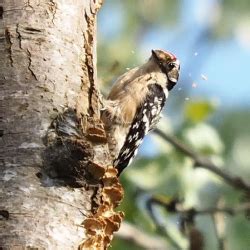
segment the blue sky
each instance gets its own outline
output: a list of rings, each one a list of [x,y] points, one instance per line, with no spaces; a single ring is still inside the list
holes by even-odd
[[[202,87],[197,89],[201,95],[206,95],[214,97],[219,99],[222,106],[241,105],[246,105],[250,106],[250,83],[249,79],[248,74],[250,70],[250,52],[240,47],[238,43],[234,40],[224,42],[217,42],[216,47],[211,54],[208,61],[206,63],[203,68],[203,72],[207,75],[208,81],[202,83]]]

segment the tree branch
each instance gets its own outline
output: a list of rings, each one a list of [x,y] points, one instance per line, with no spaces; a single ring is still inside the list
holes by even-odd
[[[167,229],[163,223],[161,223],[155,214],[153,210],[153,204],[154,206],[153,197],[152,197],[147,200],[146,205],[147,210],[156,227],[156,229],[160,235],[162,235],[167,238],[168,241],[175,249],[180,250],[182,249],[178,242],[173,238],[172,237],[169,233]]]
[[[201,168],[206,169],[214,173],[219,176],[228,184],[237,189],[242,190],[250,194],[250,185],[249,185],[243,181],[240,177],[235,177],[227,173],[221,169],[216,165],[209,159],[201,156],[196,152],[186,145],[179,141],[176,137],[169,135],[158,129],[155,129],[154,132],[166,141],[173,145],[174,147],[184,154],[188,156],[193,159],[195,168]]]
[[[180,206],[182,202],[177,200],[179,199],[174,199],[166,202],[162,199],[157,197],[158,196],[153,196],[148,199],[147,204],[152,204],[150,205],[156,204],[161,206],[165,208],[168,212],[173,213],[177,213],[190,215],[192,217],[199,215],[213,215],[217,213],[225,213],[232,216],[238,213],[245,212],[249,210],[250,210],[250,202],[243,203],[234,207],[229,207],[221,206],[208,208],[199,210],[199,209],[192,208],[188,209],[184,209]]]
[[[225,213],[231,216],[235,215],[236,213],[245,212],[249,211],[250,207],[250,202],[241,204],[234,207],[227,207],[223,206],[213,207],[201,210],[193,208],[187,209],[183,209],[181,205],[182,202],[177,199],[174,199],[166,201],[156,196],[151,196],[146,202],[146,206],[147,210],[157,229],[160,234],[165,236],[173,246],[177,249],[182,249],[178,244],[169,234],[166,228],[162,222],[160,222],[155,213],[153,208],[156,205],[163,207],[168,213],[174,213],[180,216],[179,220],[180,229],[186,236],[187,234],[186,230],[189,229],[189,233],[190,249],[202,249],[203,243],[203,237],[200,231],[196,228],[195,223],[195,217],[202,215],[210,215],[213,219],[215,226],[216,234],[218,241],[221,250],[225,250],[225,240],[223,236],[219,235],[214,219],[217,216],[221,215],[221,213]],[[199,244],[192,245],[193,243],[197,243],[199,240]],[[221,217],[224,218],[224,216]]]
[[[218,246],[218,250],[227,250],[227,242],[225,236],[225,222],[224,215],[222,214],[213,214],[212,219],[213,224],[216,238],[217,238]]]
[[[140,230],[130,223],[126,222],[122,222],[121,226],[119,230],[115,235],[124,240],[130,241],[136,245],[145,249],[166,249],[166,242],[161,238],[159,236],[157,237],[152,236]]]

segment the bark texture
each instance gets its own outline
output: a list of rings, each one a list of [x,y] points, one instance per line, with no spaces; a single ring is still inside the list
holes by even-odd
[[[96,14],[101,4],[101,0],[0,0],[0,86],[1,90],[0,117],[0,249],[13,249],[17,247],[43,249],[106,249],[112,238],[113,231],[118,230],[122,215],[113,211],[122,197],[122,189],[116,177],[116,171],[110,167],[110,159],[104,130],[99,118],[100,102],[96,84],[95,24]]]

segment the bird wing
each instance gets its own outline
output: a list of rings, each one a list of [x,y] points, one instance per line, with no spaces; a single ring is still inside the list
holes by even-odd
[[[123,170],[123,169],[129,165],[136,154],[139,146],[141,144],[144,137],[151,129],[153,129],[157,122],[158,122],[160,113],[166,101],[166,97],[162,87],[157,84],[149,84],[148,87],[148,93],[145,98],[143,103],[137,108],[133,121],[131,124],[130,128],[123,145],[120,151],[118,157],[114,161],[114,165],[118,170],[119,175]]]

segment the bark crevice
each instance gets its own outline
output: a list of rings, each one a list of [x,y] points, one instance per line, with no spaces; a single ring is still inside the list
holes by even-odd
[[[30,2],[30,0],[26,0],[28,1],[24,2],[24,6],[26,7],[26,10],[30,10],[34,11],[34,9]]]
[[[32,56],[30,51],[28,50],[30,49],[27,49],[28,63],[28,69],[33,77],[34,77],[35,80],[38,81],[38,79],[36,75],[32,69]],[[20,40],[21,42],[21,37]]]
[[[87,22],[87,29],[85,33],[83,34],[84,38],[85,58],[85,64],[87,69],[87,73],[90,85],[89,88],[89,95],[88,93],[89,101],[89,108],[88,110],[89,116],[93,117],[93,116],[95,112],[95,108],[92,102],[93,102],[93,94],[96,90],[95,84],[94,73],[93,54],[93,31],[94,27],[93,18],[90,18],[85,11],[85,19]]]
[[[4,9],[3,11],[3,6],[0,6],[0,19],[3,19],[3,15]]]
[[[14,63],[12,55],[12,45],[11,36],[10,32],[8,28],[5,28],[5,36],[7,47],[7,49],[9,57],[11,67],[13,67],[13,63]]]
[[[22,47],[22,37],[20,32],[19,31],[19,24],[16,24],[16,28],[17,38],[19,42],[19,47],[22,51],[23,48]]]
[[[49,8],[52,14],[52,20],[51,20],[53,25],[55,25],[55,21],[54,23],[56,17],[57,7],[57,3],[52,0],[50,0],[48,4],[49,4],[50,8]]]

